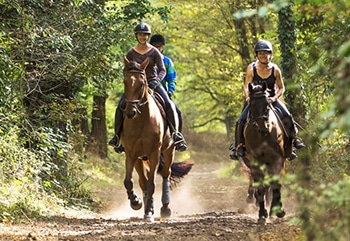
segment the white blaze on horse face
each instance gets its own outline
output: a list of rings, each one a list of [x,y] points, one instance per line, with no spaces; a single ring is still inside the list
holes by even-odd
[[[133,74],[131,77],[132,82],[131,86],[134,87],[136,79],[136,78]]]

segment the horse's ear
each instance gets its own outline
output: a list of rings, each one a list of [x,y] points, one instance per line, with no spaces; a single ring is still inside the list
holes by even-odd
[[[146,69],[147,65],[148,67],[149,61],[149,57],[147,57],[144,61],[144,62],[140,64],[141,69],[144,69],[142,70]]]
[[[252,84],[250,83],[249,82],[248,87],[249,92],[252,92],[253,88]]]

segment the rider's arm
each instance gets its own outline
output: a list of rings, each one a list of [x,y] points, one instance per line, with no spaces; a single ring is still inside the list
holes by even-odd
[[[157,81],[158,80],[160,83],[163,80],[166,74],[166,72],[165,65],[164,65],[161,53],[155,48],[157,50],[155,56],[155,63],[158,69]]]
[[[174,93],[174,92],[176,88],[176,71],[174,65],[172,61],[169,57],[165,56],[164,57],[163,62],[164,62],[166,70],[166,76],[165,76],[163,81],[167,82],[166,83],[168,92]]]
[[[254,73],[253,72],[253,64],[249,64],[251,65],[248,65],[246,72],[244,87],[244,94],[247,102],[249,99],[249,89],[248,86],[250,85],[248,84],[253,82]]]
[[[285,91],[285,88],[282,76],[281,71],[277,65],[275,65],[275,75],[276,81],[275,85],[276,91],[275,96],[271,97],[273,98],[273,102],[275,101],[282,96]]]

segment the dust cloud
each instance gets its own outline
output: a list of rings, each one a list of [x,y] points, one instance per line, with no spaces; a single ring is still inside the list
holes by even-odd
[[[250,207],[245,203],[247,180],[236,181],[231,178],[219,178],[219,170],[228,166],[228,162],[219,163],[214,161],[213,163],[195,163],[192,169],[188,175],[181,179],[177,186],[172,188],[171,195],[170,207],[172,211],[172,219],[184,215],[189,215],[213,212],[237,212],[242,213],[251,212],[255,213],[255,208]],[[112,190],[108,191],[103,199],[106,200],[106,208],[101,214],[104,218],[115,219],[143,218],[143,208],[136,211],[130,207],[124,187],[120,187]],[[162,178],[158,175],[156,179],[156,188],[154,196],[155,218],[160,218],[161,196]],[[141,198],[142,192],[138,185],[138,177],[134,175],[134,188],[137,195]]]

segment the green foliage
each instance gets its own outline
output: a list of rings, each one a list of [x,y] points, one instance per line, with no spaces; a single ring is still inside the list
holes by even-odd
[[[44,167],[45,163],[41,157],[28,149],[21,147],[18,137],[19,131],[15,126],[6,132],[2,132],[0,136],[0,181],[2,185],[0,189],[0,219],[1,221],[18,219],[18,217],[29,216],[35,216],[45,210],[37,201],[42,198],[41,183],[40,173],[45,169]]]
[[[0,190],[2,198],[0,203],[1,219],[15,219],[19,216],[35,216],[45,210],[44,206],[67,205],[81,205],[86,208],[91,205],[90,193],[83,186],[88,177],[81,169],[80,162],[84,161],[82,157],[86,138],[77,128],[82,120],[86,120],[87,107],[93,96],[105,96],[108,91],[115,86],[116,80],[122,79],[122,55],[130,48],[134,41],[133,29],[135,21],[139,21],[148,15],[157,13],[165,20],[171,7],[153,7],[148,0],[115,1],[66,0],[62,1],[52,1],[34,0],[28,1],[10,0],[0,2],[1,20],[2,30],[0,34],[0,68],[0,134],[1,180],[3,184]]]

